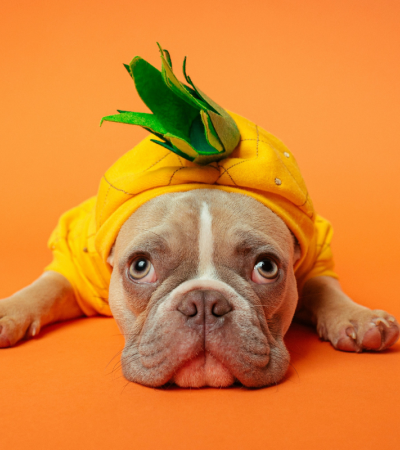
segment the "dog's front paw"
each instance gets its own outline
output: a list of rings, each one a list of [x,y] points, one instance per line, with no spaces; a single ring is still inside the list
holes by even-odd
[[[355,352],[360,352],[364,350],[381,351],[393,345],[398,340],[400,332],[399,324],[393,316],[382,310],[370,310],[366,308],[361,307],[350,310],[339,317],[332,317],[325,320],[317,326],[317,331],[322,339],[329,340],[336,349],[344,351]]]
[[[14,345],[24,337],[33,337],[39,332],[40,324],[39,320],[31,313],[29,303],[19,298],[11,297],[0,301],[0,348],[9,347]]]

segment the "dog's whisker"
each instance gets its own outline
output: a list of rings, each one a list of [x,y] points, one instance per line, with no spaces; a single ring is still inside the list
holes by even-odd
[[[122,353],[124,349],[123,348],[117,352],[111,359],[107,364],[105,367],[106,369],[110,363],[118,356]]]
[[[299,380],[300,378],[299,374],[298,372],[294,365],[290,362],[289,363],[289,364],[294,370],[295,371],[298,378]]]
[[[132,382],[128,381],[127,382],[122,389],[120,395],[122,395],[125,389],[125,388]]]

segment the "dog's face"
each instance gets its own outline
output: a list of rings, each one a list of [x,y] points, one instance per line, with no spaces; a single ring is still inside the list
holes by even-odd
[[[260,387],[278,382],[286,372],[289,358],[283,339],[294,314],[298,296],[293,267],[301,252],[284,222],[262,204],[247,196],[214,190],[194,190],[186,193],[165,194],[148,202],[137,210],[122,227],[109,259],[113,269],[110,286],[109,301],[114,316],[125,338],[125,347],[122,354],[123,373],[128,380],[155,387],[172,381],[181,387],[228,386],[237,381],[248,387]]]

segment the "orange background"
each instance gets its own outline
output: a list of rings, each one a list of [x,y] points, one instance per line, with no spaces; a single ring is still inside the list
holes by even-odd
[[[176,68],[188,54],[188,73],[204,92],[223,106],[250,119],[280,137],[296,155],[318,212],[331,220],[335,229],[334,252],[343,287],[357,301],[369,307],[386,309],[400,318],[399,282],[400,222],[400,33],[400,4],[396,1],[347,0],[325,1],[250,0],[186,2],[182,1],[33,1],[21,0],[2,4],[0,18],[1,59],[0,156],[0,298],[8,296],[37,277],[51,258],[45,244],[60,214],[95,193],[101,176],[111,163],[146,135],[140,128],[108,124],[98,128],[100,118],[119,109],[138,111],[145,110],[123,65],[138,54],[160,68],[156,40],[170,51]],[[97,318],[73,321],[45,329],[37,339],[0,352],[0,447],[15,449],[126,448],[165,449],[364,448],[397,448],[400,436],[398,421],[400,366],[400,344],[383,354],[348,354],[334,351],[328,343],[321,343],[311,329],[295,324],[288,333],[287,343],[292,355],[292,366],[284,382],[275,387],[259,390],[231,389],[155,390],[124,382],[117,365],[118,356],[107,366],[124,344],[113,319]]]

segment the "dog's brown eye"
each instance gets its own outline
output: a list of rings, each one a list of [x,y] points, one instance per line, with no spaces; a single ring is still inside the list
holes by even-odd
[[[133,261],[130,266],[129,271],[130,276],[135,280],[140,280],[146,277],[149,273],[152,267],[152,265],[148,259],[144,258],[140,258]]]
[[[273,282],[277,278],[279,270],[278,266],[272,259],[266,258],[256,264],[252,273],[252,281],[258,284],[264,284]]]
[[[268,279],[272,279],[276,277],[278,273],[278,267],[277,265],[273,260],[269,259],[265,259],[256,264],[256,268],[259,274],[263,277]]]

